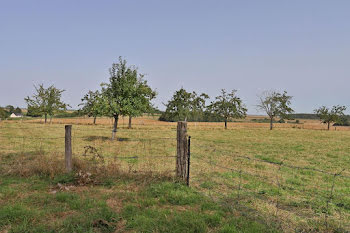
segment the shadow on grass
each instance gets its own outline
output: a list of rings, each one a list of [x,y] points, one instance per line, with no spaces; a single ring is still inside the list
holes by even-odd
[[[85,142],[86,141],[91,141],[89,142],[98,140],[105,141],[111,141],[111,137],[103,136],[88,136],[84,137]],[[130,141],[130,138],[117,138],[116,141]]]

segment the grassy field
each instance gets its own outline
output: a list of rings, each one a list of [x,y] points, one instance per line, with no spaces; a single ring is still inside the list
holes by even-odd
[[[339,127],[325,132],[325,127],[316,121],[300,120],[301,124],[276,124],[276,130],[268,131],[268,124],[251,122],[261,116],[253,116],[242,122],[229,123],[229,130],[223,130],[223,123],[189,123],[188,133],[191,137],[191,188],[185,187],[174,180],[176,141],[176,123],[159,122],[153,117],[136,118],[132,129],[126,129],[127,118],[120,120],[120,128],[117,134],[119,140],[111,141],[111,119],[98,119],[98,125],[91,125],[92,119],[53,119],[52,125],[43,125],[41,120],[3,121],[0,125],[0,232],[171,232],[350,232],[350,133],[348,127]],[[64,174],[64,124],[73,124],[73,148],[75,172],[71,174]]]

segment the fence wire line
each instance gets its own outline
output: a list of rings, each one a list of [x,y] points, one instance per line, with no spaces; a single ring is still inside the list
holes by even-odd
[[[126,157],[122,156],[122,157],[120,156],[116,156],[111,158],[120,159],[140,159],[155,158],[176,158],[176,156],[166,156],[156,155],[154,156],[134,156]]]
[[[144,128],[130,128],[132,129],[124,128],[118,128],[118,130],[126,131],[131,132],[142,132],[146,131],[153,132],[167,132],[167,131],[171,132],[175,132],[176,130],[176,128],[166,129],[167,130],[162,129],[156,130],[158,129],[149,129],[146,127]],[[114,129],[112,128],[107,127],[105,128],[96,128],[92,126],[88,126],[88,124],[86,128],[79,128],[75,125],[73,126],[75,126],[73,130],[79,131],[94,130],[107,130],[109,131]],[[0,127],[0,129],[16,129],[21,130],[32,129],[34,128],[28,127]],[[49,126],[45,127],[37,127],[37,129],[62,129],[62,127],[56,127]]]
[[[110,158],[113,159],[139,159],[156,158],[175,158],[178,156],[166,156],[162,155],[142,156],[134,155],[136,156],[114,156]],[[88,156],[86,154],[83,154],[79,156],[86,157]],[[100,156],[107,157],[109,156],[104,155],[100,155]]]
[[[337,175],[338,172],[334,173],[333,173],[315,168],[307,167],[303,167],[292,165],[286,164],[283,162],[278,162],[268,161],[260,159],[254,158],[248,157],[250,156],[235,155],[235,157],[244,158],[250,160],[267,163],[275,165],[283,166],[286,167],[299,170],[309,170],[321,173],[332,176],[336,175],[341,177],[348,178],[350,179],[350,176],[342,175],[341,174]]]
[[[303,167],[291,165],[286,164],[282,162],[275,162],[269,161],[253,158],[247,156],[235,155],[235,157],[243,158],[249,160],[256,161],[264,163],[266,163],[274,165],[282,166],[294,169],[301,170],[309,170],[325,174],[331,176],[336,176],[344,178],[350,179],[350,176],[349,176],[338,174],[340,172],[333,173],[329,172],[314,168],[307,167]],[[236,172],[243,172],[234,168],[226,167],[218,164],[211,161],[207,161],[199,157],[195,157],[193,158],[201,160],[211,165],[228,170],[230,170]],[[244,173],[247,174],[249,173]]]
[[[275,185],[277,184],[266,181],[266,177],[260,175],[248,173],[243,171],[242,169],[240,170],[239,170],[232,168],[224,166],[222,166],[212,162],[213,161],[208,161],[204,159],[196,157],[196,159],[198,159],[206,163],[215,167],[217,167],[223,169],[229,170],[229,171],[238,173],[243,174],[254,177],[258,178],[263,179],[265,183],[267,183],[271,185]],[[228,185],[226,184],[225,184],[226,186]],[[247,190],[249,190],[248,188]]]
[[[39,137],[33,137],[17,136],[8,136],[0,135],[0,138],[13,139],[27,139],[40,140],[44,140],[59,139],[63,139],[66,137],[47,137],[43,138]]]
[[[257,174],[253,174],[244,172],[241,170],[239,170],[232,168],[218,165],[209,161],[196,157],[198,159],[214,167],[220,168],[228,170],[232,172],[234,172],[247,175],[253,177],[261,179],[263,179],[263,182],[269,185],[280,185],[277,183],[267,181],[266,177]],[[217,184],[226,186],[227,187],[233,189],[243,190],[247,192],[252,192],[251,194],[255,197],[253,198],[257,198],[260,196],[256,196],[252,190],[241,185],[242,184],[235,185],[223,182],[217,183]],[[329,196],[319,191],[317,187],[314,187],[307,190],[304,190],[300,192],[304,194],[302,195],[308,195],[313,194],[311,195],[316,195],[323,198],[329,198]],[[341,177],[340,172],[330,175],[334,178],[337,177]],[[281,185],[284,187],[288,187],[288,185]]]
[[[27,139],[38,140],[42,140],[61,139],[65,139],[65,137],[47,137],[43,138],[41,137],[34,137],[16,136],[10,136],[0,135],[0,138],[13,139]],[[118,140],[118,137],[115,141],[121,142],[136,141],[146,141],[165,140],[176,140],[176,138],[165,137],[163,138],[141,138],[127,139],[129,138]],[[72,136],[72,139],[87,139],[90,137],[96,137],[96,139],[102,138],[104,136],[87,135],[89,136],[82,136],[76,137],[78,136]]]
[[[235,208],[239,202],[238,201],[250,200],[248,199],[250,198],[240,197],[235,197],[234,198],[233,193],[229,194],[225,194],[221,192],[214,189],[212,189],[206,192],[201,191],[198,187],[195,188],[200,191],[205,195],[205,196],[209,198],[213,201],[221,205],[225,205],[229,204],[231,208],[235,209]],[[240,214],[243,216],[251,217],[252,216],[248,214],[250,212],[248,211],[243,211],[239,209],[238,209]],[[302,217],[303,219],[312,220],[316,217],[315,216],[311,216],[303,215]],[[257,210],[257,212],[255,212],[255,215],[264,218],[267,216]],[[275,215],[275,216],[279,221],[284,220],[285,220],[283,215]],[[255,198],[259,199],[264,200],[263,198],[259,198],[259,196],[253,195],[252,198]],[[276,205],[275,208],[281,210],[286,210],[285,208],[281,208]],[[342,222],[345,220],[340,217],[338,221]],[[242,207],[242,204],[240,204],[238,208],[243,208]],[[349,225],[345,225],[343,226],[347,226]],[[250,208],[252,207],[247,207]]]
[[[328,175],[334,175],[336,174],[330,172],[318,169],[317,168],[303,167],[291,165],[286,164],[282,162],[278,162],[268,161],[247,156],[237,155],[236,153],[235,157],[243,158],[249,160],[261,162],[286,167],[293,169],[302,170],[308,170],[317,172],[322,173]],[[25,139],[36,140],[46,140],[63,139],[66,137],[44,137],[46,138],[39,137],[35,137],[13,136],[8,136],[0,135],[1,138],[12,139],[20,139],[27,140]],[[175,138],[165,137],[163,138],[159,138],[139,139],[135,139],[115,140],[121,142],[144,141],[167,140],[176,140]],[[238,171],[236,169],[230,168],[216,164],[212,164],[212,165],[226,169],[234,171]],[[73,139],[86,139],[89,137],[96,137],[92,135],[88,136],[82,136],[78,137],[74,136]],[[350,179],[350,176],[342,175],[341,174],[337,176]],[[150,130],[145,129],[140,131],[165,131],[163,130]],[[0,127],[0,129],[6,128],[10,129],[14,129],[14,127]],[[74,131],[85,130],[87,129],[83,129],[75,128]],[[94,129],[100,129],[107,130],[107,128],[91,128]],[[137,130],[130,129],[129,133],[130,132],[136,132]],[[203,139],[200,139],[192,138],[196,140],[202,140],[203,142]],[[43,129],[47,129],[49,127],[42,127]],[[26,129],[22,127],[20,128],[17,129]],[[211,141],[213,140],[208,140],[204,139],[206,141]],[[57,128],[57,129],[62,127],[54,127]],[[29,129],[33,129],[31,128],[26,128]],[[98,136],[97,139],[99,138]]]
[[[211,194],[214,193],[216,197],[221,196],[221,201],[227,202],[231,199],[237,201],[243,199],[238,193],[236,198],[231,195],[234,193],[228,193],[224,194],[223,192],[219,192],[214,189],[208,191],[210,193],[201,191],[207,196],[216,202],[215,196]],[[305,189],[302,193],[311,193],[320,197],[326,198],[328,201],[332,202],[332,195],[325,194],[314,188],[311,192],[307,192]],[[205,162],[210,165],[216,167],[226,169],[235,172],[239,170],[224,166],[218,165],[210,161],[205,160],[199,157],[195,157],[195,158]],[[244,190],[250,192],[253,191],[240,185],[234,185],[223,183],[217,183],[226,186],[229,188],[236,188],[240,190]],[[342,170],[336,173],[332,173],[326,172],[325,174],[332,176],[334,181],[336,177],[350,178],[349,176],[342,176],[341,173],[346,170],[342,168]],[[251,198],[257,198],[263,200],[260,196],[253,193],[252,194]],[[275,208],[278,210],[284,210],[284,208],[280,208],[278,204],[278,198]],[[307,216],[303,216],[304,219],[313,219],[314,216],[311,217]],[[302,169],[302,167],[292,166],[288,166],[291,168]],[[244,173],[256,177],[264,178],[263,177],[248,173]],[[345,220],[340,216],[337,221],[343,222]],[[272,163],[272,164],[281,166],[285,165],[282,163]],[[280,218],[283,217],[276,214],[276,217]],[[242,156],[244,158],[251,159],[250,157]],[[262,160],[256,160],[262,162],[269,162]],[[315,170],[323,173],[325,171],[319,170]],[[333,220],[337,218],[336,216],[332,216]],[[268,182],[264,181],[269,184],[274,184],[269,182]],[[198,186],[196,189],[201,190]],[[326,192],[329,192],[328,187]],[[344,226],[350,226],[349,224]],[[305,168],[308,169],[310,168]]]

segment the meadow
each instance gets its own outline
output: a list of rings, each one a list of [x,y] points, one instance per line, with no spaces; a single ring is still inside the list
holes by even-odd
[[[191,137],[191,168],[190,187],[186,187],[174,178],[176,147],[176,123],[160,122],[153,116],[133,119],[133,129],[127,129],[127,118],[120,119],[117,140],[111,141],[111,119],[99,118],[96,125],[92,125],[92,118],[53,119],[52,124],[43,124],[42,119],[15,121],[4,121],[0,123],[0,232],[189,232],[350,232],[350,131],[348,127],[332,127],[331,131],[326,131],[325,126],[314,120],[300,120],[299,124],[288,123],[276,124],[273,131],[268,130],[268,123],[257,123],[251,119],[261,119],[261,116],[251,116],[242,121],[229,123],[228,130],[224,130],[223,123],[188,122],[188,133]],[[72,124],[73,142],[74,173],[66,174],[64,170],[64,124]]]

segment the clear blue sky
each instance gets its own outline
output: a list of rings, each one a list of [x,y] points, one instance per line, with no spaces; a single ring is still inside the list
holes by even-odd
[[[99,88],[99,84],[108,80],[108,68],[120,56],[124,56],[130,63],[139,67],[140,72],[146,73],[151,86],[157,89],[159,95],[155,103],[159,107],[170,98],[174,91],[182,87],[199,92],[206,92],[213,97],[218,94],[221,88],[236,89],[246,104],[250,113],[256,113],[257,94],[267,89],[286,90],[294,96],[293,107],[298,112],[311,112],[318,106],[340,104],[350,106],[350,0],[302,0],[284,1],[278,0],[204,1],[129,0],[121,1],[35,0],[31,1],[0,0],[0,106],[9,104],[25,107],[24,97],[33,93],[33,84],[43,83],[65,89],[64,100],[76,108],[81,98],[89,89],[93,90]]]

